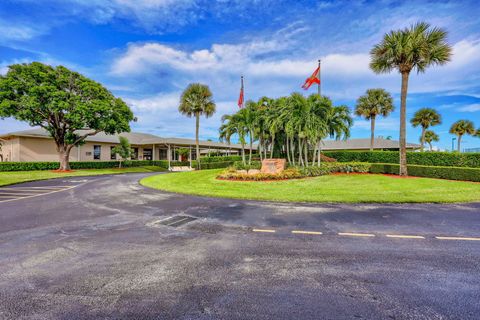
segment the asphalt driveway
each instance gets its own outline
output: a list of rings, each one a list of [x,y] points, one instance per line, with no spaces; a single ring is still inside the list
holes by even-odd
[[[137,181],[148,173],[104,177],[72,178],[33,182],[0,189],[0,319],[359,319],[478,319],[480,310],[480,204],[442,205],[348,205],[292,204],[204,198],[166,193],[141,187]]]

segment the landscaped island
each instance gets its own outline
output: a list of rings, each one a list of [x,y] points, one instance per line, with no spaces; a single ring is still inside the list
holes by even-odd
[[[277,181],[227,181],[216,178],[223,170],[218,170],[207,170],[151,176],[141,180],[141,184],[148,187],[174,192],[196,195],[218,197],[259,200],[298,202],[362,202],[395,203],[408,202],[412,203],[431,202],[443,203],[480,201],[480,183],[411,177],[407,178],[378,174],[334,174],[308,178]]]

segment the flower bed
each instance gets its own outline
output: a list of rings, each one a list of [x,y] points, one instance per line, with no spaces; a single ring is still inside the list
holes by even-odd
[[[318,166],[302,167],[290,167],[280,173],[276,174],[261,173],[256,167],[241,169],[238,166],[230,167],[219,175],[218,174],[217,179],[243,181],[254,181],[277,180],[297,179],[299,178],[319,176],[340,172],[345,173],[368,173],[370,169],[370,164],[366,163],[359,163],[355,162],[349,163],[325,162],[319,168]]]

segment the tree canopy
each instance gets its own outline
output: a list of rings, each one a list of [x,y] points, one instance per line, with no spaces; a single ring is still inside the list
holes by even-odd
[[[40,126],[50,133],[55,142],[60,156],[61,170],[69,170],[69,153],[74,146],[83,142],[87,137],[103,131],[108,134],[112,134],[130,131],[129,122],[135,119],[129,107],[121,99],[116,97],[100,84],[78,73],[61,66],[54,67],[37,62],[28,64],[19,64],[11,65],[6,75],[0,77],[0,117],[12,117],[18,120],[27,122],[32,126]]]

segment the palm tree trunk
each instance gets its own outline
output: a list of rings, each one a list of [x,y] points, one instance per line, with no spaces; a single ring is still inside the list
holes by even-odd
[[[294,167],[295,165],[295,147],[294,138],[293,136],[290,140],[290,147],[292,156],[292,160]]]
[[[250,150],[249,155],[249,165],[251,164],[252,156],[253,139],[253,135],[251,130],[249,133]]]
[[[461,150],[461,141],[462,135],[458,135],[457,144],[457,150],[460,154]]]
[[[303,149],[302,141],[299,137],[298,141],[299,149],[299,156],[298,160],[299,164],[300,165],[304,166],[303,159],[302,149]]]
[[[275,137],[276,136],[272,135],[271,144],[271,150],[270,159],[274,158],[273,157],[274,149]]]
[[[322,145],[322,141],[320,138],[319,142],[318,153],[318,167],[322,166],[321,165],[321,155],[322,147],[321,143]]]
[[[314,149],[312,159],[312,166],[315,166],[316,162],[317,151],[318,147],[318,143],[315,143],[314,145]]]
[[[304,152],[305,162],[305,166],[307,167],[309,166],[308,157],[308,141],[306,137],[305,139],[304,146],[305,154]]]
[[[425,134],[426,128],[422,126],[421,141],[421,152],[425,151],[424,150],[425,138]]]
[[[407,168],[406,149],[406,100],[407,96],[408,86],[409,72],[402,72],[401,98],[400,119],[400,135],[399,139],[400,149],[400,170],[399,172],[400,176],[407,176],[408,174]]]
[[[195,116],[196,118],[196,131],[195,133],[196,149],[197,167],[200,171],[201,167],[200,158],[199,139],[199,126],[200,116],[199,112],[196,112]]]
[[[289,140],[287,135],[286,140],[286,150],[288,163],[291,164],[290,150],[289,145]]]
[[[242,150],[242,159],[243,165],[246,165],[245,148],[245,145],[243,141],[244,140],[241,140]]]
[[[371,132],[370,147],[370,151],[373,151],[374,147],[374,141],[375,133],[374,135],[375,129],[375,116],[372,116],[371,119]]]
[[[429,143],[429,148],[431,152],[433,148],[432,149],[432,145],[429,141],[428,145]]]

